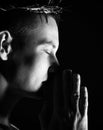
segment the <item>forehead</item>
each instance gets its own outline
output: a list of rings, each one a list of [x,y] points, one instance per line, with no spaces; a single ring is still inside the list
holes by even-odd
[[[26,31],[26,34],[25,41],[30,44],[30,42],[34,43],[38,43],[40,41],[45,40],[55,42],[53,43],[58,44],[58,39],[59,41],[58,34],[58,28],[57,24],[55,20],[52,16],[48,16],[47,19],[47,21],[45,17],[46,16],[38,16],[34,22],[34,24],[33,22],[34,26]]]

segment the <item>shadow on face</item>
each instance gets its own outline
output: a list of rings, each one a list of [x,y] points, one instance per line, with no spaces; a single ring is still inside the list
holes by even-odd
[[[13,53],[13,59],[17,67],[15,75],[12,82],[13,86],[14,86],[21,91],[28,92],[37,92],[40,88],[42,85],[42,83],[48,79],[48,70],[54,63],[58,64],[57,62],[56,53],[58,49],[59,44],[58,29],[55,19],[51,16],[49,16],[47,17],[48,21],[45,20],[47,19],[43,16],[42,15],[42,20],[38,15],[36,22],[36,27],[34,26],[34,29],[33,27],[27,30],[26,30],[25,34],[21,35],[23,36],[23,44],[24,44],[23,48],[18,50]],[[34,25],[35,25],[35,23],[34,21]]]

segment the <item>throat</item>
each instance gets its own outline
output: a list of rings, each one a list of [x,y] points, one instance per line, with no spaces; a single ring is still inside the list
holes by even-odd
[[[12,111],[14,107],[21,98],[20,96],[14,88],[13,90],[13,87],[8,86],[8,85],[4,79],[2,79],[4,78],[0,76],[0,124],[8,126],[9,124],[9,119]]]

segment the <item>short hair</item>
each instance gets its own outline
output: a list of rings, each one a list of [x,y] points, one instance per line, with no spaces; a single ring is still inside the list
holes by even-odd
[[[34,20],[35,20],[38,15],[39,15],[42,21],[42,15],[44,16],[47,22],[48,22],[48,16],[52,16],[56,21],[57,25],[59,25],[60,19],[60,13],[62,12],[62,8],[57,6],[43,6],[39,7],[31,6],[32,7],[28,6],[30,7],[14,7],[10,9],[7,9],[7,10],[3,8],[0,8],[0,31],[7,30],[9,31],[14,39],[12,40],[16,43],[14,44],[12,43],[13,50],[17,50],[21,48],[24,44],[23,42],[23,45],[21,40],[21,42],[19,41],[21,43],[18,43],[19,38],[20,38],[18,34],[20,34],[29,28],[32,28],[32,25],[33,25],[34,27],[34,22],[33,20],[33,24],[32,23],[32,17],[33,19]],[[2,62],[1,58],[0,61],[0,66],[6,66],[7,62],[6,63]],[[2,67],[0,67],[0,73],[2,73],[7,70],[2,69]],[[9,61],[8,60],[9,64],[13,64]],[[31,22],[30,23],[30,24],[27,23]],[[14,37],[18,36],[17,37],[17,38]]]
[[[33,17],[33,21],[37,16],[38,15],[39,15],[42,21],[42,14],[45,17],[47,22],[48,22],[48,16],[52,16],[56,21],[57,25],[59,25],[60,17],[60,13],[62,12],[62,8],[58,6],[45,6],[37,7],[33,6],[29,6],[27,7],[14,7],[7,10],[5,9],[0,9],[0,31],[5,30],[9,30],[13,35],[17,34],[17,33],[25,30],[25,28],[31,28],[32,26],[32,19]],[[31,22],[30,23],[30,24],[27,23]]]

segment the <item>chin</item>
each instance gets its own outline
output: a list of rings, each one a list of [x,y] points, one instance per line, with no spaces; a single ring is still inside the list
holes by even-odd
[[[29,90],[33,92],[37,92],[43,85],[43,83],[47,81],[47,75],[39,77],[35,78],[30,78],[29,83],[29,84],[28,87],[29,85],[28,90]]]
[[[39,89],[43,86],[44,82],[45,81],[37,81],[39,82],[35,82],[27,85],[26,83],[26,87],[24,89],[29,92],[35,92],[39,91]]]
[[[28,92],[36,92],[42,87],[44,82],[46,82],[48,77],[47,78],[47,74],[43,75],[39,76],[41,75],[36,76],[34,75],[28,76],[30,75],[23,76],[21,79],[21,75],[19,79],[17,77],[16,83],[17,85],[15,86],[19,86],[17,87],[23,91]]]
[[[23,90],[26,95],[25,96],[30,98],[38,100],[43,100],[41,101],[45,100],[45,90],[46,86],[45,88],[46,84],[45,86],[46,83],[44,82],[42,83],[41,84],[41,85],[36,87],[36,88],[33,86],[28,87],[27,89]]]

